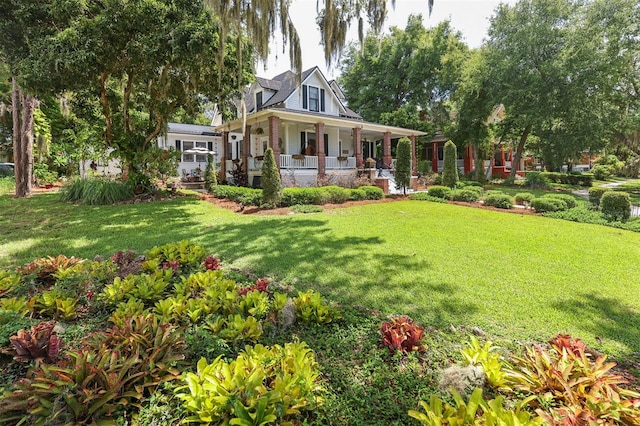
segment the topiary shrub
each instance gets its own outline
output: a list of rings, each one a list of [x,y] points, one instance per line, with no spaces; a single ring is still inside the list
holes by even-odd
[[[447,186],[433,186],[428,189],[428,195],[435,197],[444,199],[448,200],[451,199],[453,190]]]
[[[631,205],[629,193],[609,191],[604,193],[600,201],[600,208],[605,218],[609,221],[620,221],[624,222],[629,219]]]
[[[506,194],[498,192],[492,192],[485,195],[484,200],[485,205],[503,209],[510,209],[513,207],[514,201],[512,197]]]
[[[261,169],[262,177],[261,181],[263,190],[262,199],[263,204],[269,207],[275,207],[280,204],[282,196],[282,186],[280,174],[275,161],[273,150],[270,146],[265,152],[262,167]]]
[[[588,190],[589,196],[589,200],[592,204],[596,206],[596,207],[600,205],[600,201],[604,193],[611,191],[611,189],[610,188],[600,187],[593,187]]]
[[[247,205],[260,206],[262,202],[262,198],[263,190],[243,187],[224,185],[218,185],[211,188],[211,193],[217,198],[224,198]]]
[[[531,207],[537,212],[541,213],[545,212],[549,212],[564,211],[568,209],[567,203],[563,200],[558,198],[546,197],[541,197],[535,199],[531,201]]]
[[[444,146],[444,160],[442,176],[442,184],[451,188],[455,187],[459,179],[457,165],[457,150],[456,145],[451,141],[447,141]]]
[[[535,195],[531,193],[517,193],[514,197],[515,203],[520,205],[524,205],[525,203],[530,204],[533,199],[535,199]]]
[[[211,192],[211,188],[218,184],[217,179],[217,173],[215,169],[215,162],[214,158],[212,154],[208,154],[207,157],[207,165],[206,165],[204,178],[205,182],[205,189]]]
[[[403,137],[398,142],[396,150],[395,175],[395,181],[397,186],[403,190],[403,194],[406,194],[406,189],[410,186],[411,180],[411,160],[412,156],[411,151],[411,142],[407,137]]]
[[[452,199],[455,201],[471,202],[475,202],[479,200],[480,196],[478,191],[476,191],[469,189],[466,188],[462,189],[457,189],[452,192]]]
[[[349,200],[353,201],[357,201],[366,200],[366,196],[367,196],[366,192],[360,189],[351,189],[349,195]]]
[[[544,174],[540,172],[531,171],[526,173],[525,178],[525,186],[526,186],[532,189],[541,188],[548,188],[550,185],[550,179]]]
[[[577,202],[576,198],[568,194],[556,193],[551,193],[543,195],[543,198],[553,198],[563,200],[566,204],[569,209],[576,207],[577,203]]]

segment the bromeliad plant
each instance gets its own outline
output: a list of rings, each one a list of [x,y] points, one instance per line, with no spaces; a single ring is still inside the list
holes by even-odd
[[[297,318],[306,323],[327,324],[341,317],[339,313],[336,309],[324,302],[320,294],[311,290],[303,293],[299,292],[297,297],[293,298],[293,302]]]
[[[507,362],[499,354],[495,352],[498,348],[494,346],[488,341],[482,346],[476,338],[472,336],[470,344],[464,349],[460,351],[463,356],[463,365],[481,366],[488,381],[491,386],[497,389],[509,389],[506,385],[506,374],[502,366]]]
[[[23,330],[19,330],[17,335],[9,337],[12,347],[8,350],[3,352],[13,356],[14,360],[25,362],[34,360],[37,361],[42,361],[46,363],[51,363],[56,360],[61,346],[61,341],[54,330],[55,322],[44,322],[32,327],[29,331]]]
[[[189,372],[183,375],[184,385],[177,388],[178,397],[183,400],[184,406],[192,415],[187,418],[188,422],[241,425],[287,424],[303,411],[311,410],[321,404],[322,400],[319,395],[324,390],[317,382],[320,373],[313,352],[303,343],[288,343],[283,346],[277,345],[270,347],[259,345],[252,347],[247,346],[234,361],[227,362],[220,356],[209,365],[203,357],[198,363],[196,372]]]
[[[412,351],[424,351],[426,348],[421,342],[424,330],[424,328],[418,325],[408,316],[393,317],[390,321],[383,322],[381,326],[380,331],[384,345],[392,352],[401,351],[405,353]]]
[[[189,270],[194,270],[199,268],[206,256],[206,251],[202,246],[192,243],[188,239],[180,242],[167,244],[152,248],[147,254],[147,259],[154,259],[160,262],[160,264],[173,262],[177,262],[178,268],[185,268]]]

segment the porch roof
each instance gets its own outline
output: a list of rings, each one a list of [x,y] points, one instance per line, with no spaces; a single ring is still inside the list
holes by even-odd
[[[373,138],[383,133],[388,132],[391,134],[391,138],[398,138],[407,136],[422,136],[427,134],[426,132],[381,124],[368,122],[358,119],[328,115],[319,113],[312,113],[280,108],[268,108],[252,114],[249,114],[246,119],[246,124],[259,123],[265,121],[270,117],[275,116],[280,117],[281,123],[287,123],[314,124],[320,122],[327,126],[336,127],[350,130],[354,128],[358,128],[362,129],[362,138]],[[237,119],[215,127],[215,130],[221,132],[225,131],[242,133],[243,119]]]

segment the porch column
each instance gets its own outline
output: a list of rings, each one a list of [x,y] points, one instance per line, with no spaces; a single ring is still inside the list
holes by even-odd
[[[384,132],[383,137],[383,156],[382,160],[383,164],[383,167],[390,167],[392,163],[391,146],[391,141],[390,132]]]
[[[221,168],[220,172],[222,180],[226,180],[226,167],[227,149],[229,136],[229,132],[228,131],[224,131],[223,133],[222,131],[222,141],[221,164]]]
[[[244,172],[244,173],[247,178],[248,183],[248,174],[249,166],[248,159],[250,155],[251,137],[251,125],[246,125],[242,143],[242,149],[241,162]]]
[[[412,176],[417,176],[418,172],[418,168],[416,150],[416,144],[415,135],[411,135],[410,134],[409,139],[411,142],[411,166]]]
[[[432,142],[432,169],[433,173],[438,173],[438,142]]]
[[[269,146],[273,149],[275,160],[276,165],[280,170],[280,158],[279,135],[279,117],[275,116],[271,116],[268,118],[269,126]]]
[[[353,139],[354,149],[356,160],[356,167],[361,169],[364,165],[362,147],[361,134],[362,128],[352,128],[353,135]]]
[[[470,145],[466,145],[463,157],[464,169],[464,174],[468,174],[472,171],[473,167],[473,155],[472,146]]]
[[[318,177],[325,177],[326,167],[326,154],[324,150],[324,140],[325,136],[324,131],[324,123],[319,122],[315,124],[316,142],[317,147],[318,167]]]

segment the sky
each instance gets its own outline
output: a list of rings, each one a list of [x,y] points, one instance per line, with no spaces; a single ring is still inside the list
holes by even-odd
[[[472,48],[479,47],[486,36],[489,25],[489,20],[497,6],[502,3],[514,4],[516,0],[436,0],[430,18],[428,12],[427,0],[396,0],[395,10],[388,3],[388,14],[385,26],[385,34],[391,26],[405,28],[408,16],[412,14],[422,14],[425,27],[430,28],[445,20],[450,20],[453,28],[461,32],[467,45]],[[328,79],[332,79],[340,75],[339,64],[333,64],[329,70],[325,65],[323,49],[320,45],[320,33],[315,23],[316,13],[316,0],[293,0],[290,9],[291,16],[300,36],[302,52],[303,70],[318,65]],[[270,57],[268,61],[266,71],[260,63],[257,68],[257,75],[263,77],[270,78],[291,68],[288,55],[288,47],[283,53],[281,37],[276,37],[273,41]],[[357,22],[350,27],[348,40],[357,41]]]

